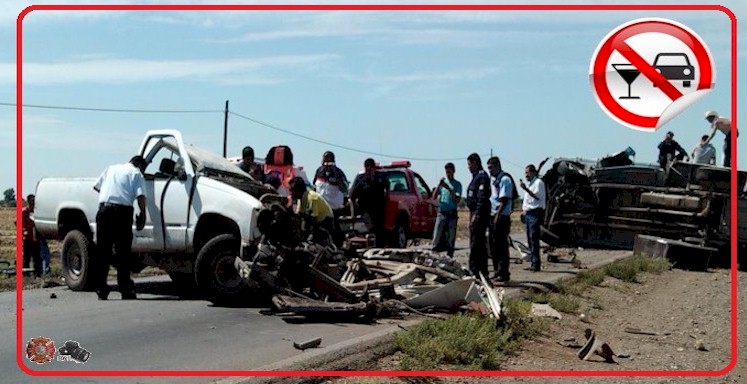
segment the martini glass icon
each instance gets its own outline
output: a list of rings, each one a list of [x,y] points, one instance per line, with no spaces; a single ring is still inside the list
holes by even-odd
[[[613,67],[628,85],[628,95],[619,97],[619,99],[640,99],[640,96],[631,96],[631,86],[635,79],[640,75],[640,71],[633,65],[629,63],[623,63],[619,64],[612,64]]]

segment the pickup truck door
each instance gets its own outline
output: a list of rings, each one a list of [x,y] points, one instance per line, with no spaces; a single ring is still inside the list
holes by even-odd
[[[416,228],[412,228],[420,233],[432,233],[434,227],[437,214],[437,210],[438,206],[436,200],[432,198],[431,190],[419,174],[413,172],[413,176],[418,197],[416,208],[416,219],[413,224]]]
[[[189,162],[181,155],[176,140],[172,137],[157,137],[150,141],[143,147],[147,150],[143,156],[150,162],[145,171],[147,195],[147,213],[146,227],[143,231],[135,232],[135,241],[133,248],[137,245],[149,250],[159,249],[166,253],[183,252],[187,249],[187,236],[189,205],[189,197],[194,176],[190,165],[184,165]]]
[[[405,172],[397,170],[386,171],[387,182],[389,183],[389,190],[385,224],[386,230],[392,230],[394,226],[398,216],[402,209],[407,210],[407,213],[411,218],[414,213],[415,197],[414,189]]]

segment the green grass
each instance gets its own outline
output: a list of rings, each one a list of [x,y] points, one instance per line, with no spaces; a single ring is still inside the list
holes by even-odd
[[[574,279],[558,284],[558,293],[537,293],[530,295],[529,299],[534,302],[541,303],[549,303],[551,307],[561,312],[572,314],[576,313],[580,306],[578,298],[591,287],[600,285],[604,280],[608,276],[627,282],[636,282],[640,273],[651,273],[658,274],[671,269],[671,265],[666,259],[656,259],[644,256],[636,256],[612,263],[604,268],[580,272]]]
[[[508,320],[504,326],[496,328],[496,320],[475,314],[456,315],[443,320],[426,320],[410,331],[395,335],[395,342],[398,348],[404,355],[400,362],[400,369],[405,370],[432,370],[441,367],[469,370],[497,370],[505,357],[517,351],[521,344],[521,340],[541,333],[544,328],[544,320],[532,319],[527,316],[531,302],[506,300]]]
[[[597,270],[586,271],[582,271],[572,280],[563,282],[558,285],[558,289],[560,293],[570,295],[579,295],[585,291],[590,287],[599,285],[603,282],[607,274],[605,269],[595,269]]]
[[[534,293],[529,296],[529,301],[536,303],[548,304],[557,311],[571,314],[576,312],[580,306],[580,302],[577,296],[559,293]]]
[[[638,255],[630,258],[613,263],[609,265],[605,268],[606,274],[610,276],[625,282],[630,282],[637,283],[639,273],[649,273],[658,274],[671,269],[672,265],[668,260],[661,258],[654,258]]]
[[[643,256],[636,256],[610,264],[604,268],[581,272],[573,279],[559,284],[557,292],[531,294],[526,300],[505,300],[508,321],[502,327],[497,328],[495,319],[474,314],[458,315],[442,320],[427,320],[408,331],[395,335],[396,346],[404,355],[400,362],[400,369],[405,370],[462,369],[467,370],[488,370],[499,369],[502,361],[508,356],[518,350],[523,340],[539,336],[546,328],[548,319],[530,318],[529,313],[532,302],[547,303],[558,311],[572,314],[577,312],[581,305],[580,297],[591,287],[599,285],[609,276],[627,282],[638,282],[637,278],[640,273],[651,273],[658,274],[671,269],[671,264],[665,259],[654,259]],[[600,301],[592,297],[592,301]]]

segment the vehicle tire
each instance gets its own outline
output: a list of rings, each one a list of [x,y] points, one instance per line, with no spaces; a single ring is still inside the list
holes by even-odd
[[[66,283],[69,288],[74,291],[88,291],[93,289],[94,277],[97,265],[92,258],[95,252],[95,245],[85,234],[78,230],[72,230],[68,232],[63,241],[61,255],[62,273]]]
[[[175,286],[177,291],[177,294],[182,297],[194,297],[199,296],[196,279],[194,273],[177,272],[171,271],[173,272],[168,272],[168,274]]]
[[[240,242],[234,235],[224,234],[215,237],[209,241],[202,247],[197,256],[195,266],[195,274],[197,286],[199,293],[217,306],[233,306],[250,301],[249,288],[241,278],[234,266],[234,260],[239,255],[240,247]]]
[[[394,248],[406,248],[408,240],[407,230],[403,219],[399,219],[392,230],[391,235],[390,246]]]

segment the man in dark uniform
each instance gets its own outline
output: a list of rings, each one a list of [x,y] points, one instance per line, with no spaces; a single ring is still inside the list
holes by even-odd
[[[687,152],[678,142],[673,139],[674,133],[670,131],[665,134],[665,138],[658,146],[659,152],[658,161],[661,168],[665,169],[668,162],[675,159],[680,161],[684,159],[690,160]]]
[[[373,227],[372,231],[376,237],[376,246],[382,246],[385,242],[385,235],[384,226],[386,203],[387,195],[389,191],[389,184],[385,178],[376,169],[375,160],[370,158],[365,160],[364,165],[364,172],[356,176],[351,186],[349,195],[350,199],[351,216],[355,218],[357,214],[368,214]]]
[[[467,194],[466,203],[470,211],[469,229],[470,231],[470,246],[469,267],[472,273],[477,277],[481,272],[486,279],[489,278],[488,267],[488,260],[486,232],[490,221],[490,212],[491,208],[490,197],[491,190],[490,185],[490,178],[483,168],[481,162],[480,156],[476,153],[472,153],[467,159],[469,170],[473,176],[467,190]]]
[[[145,227],[146,210],[145,186],[143,173],[147,163],[142,156],[133,156],[129,163],[112,165],[105,169],[96,182],[93,188],[99,193],[99,208],[96,218],[96,238],[97,248],[100,252],[99,269],[95,275],[96,281],[96,291],[100,300],[106,300],[110,291],[107,281],[109,267],[112,261],[112,249],[116,256],[115,264],[117,268],[117,281],[123,301],[135,299],[134,283],[131,279],[130,267],[131,247],[133,238],[132,229],[134,209],[133,202],[137,200],[139,212],[136,218],[136,229],[141,230]]]

